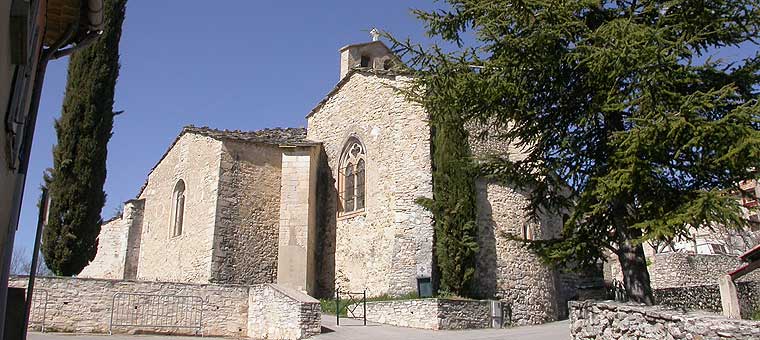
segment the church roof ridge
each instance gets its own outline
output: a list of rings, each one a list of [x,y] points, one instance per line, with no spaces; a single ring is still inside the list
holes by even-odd
[[[286,128],[276,127],[250,131],[240,130],[214,129],[206,126],[200,127],[190,125],[184,127],[180,135],[187,133],[192,133],[206,136],[212,138],[222,140],[234,140],[248,142],[282,145],[314,145],[319,143],[306,139],[306,128]]]
[[[149,171],[145,181],[138,193],[136,199],[140,197],[147,186],[150,175],[163,160],[186,133],[190,133],[204,136],[218,140],[229,140],[285,146],[304,146],[319,145],[320,143],[306,139],[307,128],[266,128],[252,131],[234,130],[226,130],[214,129],[206,126],[198,127],[191,125],[186,125],[169,146],[158,161]]]

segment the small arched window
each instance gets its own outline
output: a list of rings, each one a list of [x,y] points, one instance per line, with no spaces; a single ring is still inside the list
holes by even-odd
[[[173,201],[172,212],[172,236],[178,236],[182,234],[183,224],[185,205],[185,184],[183,180],[179,180],[174,188],[172,203]]]
[[[342,213],[347,213],[364,210],[365,204],[365,151],[364,147],[358,139],[352,137],[348,141],[341,157],[339,176],[339,189],[342,207]]]

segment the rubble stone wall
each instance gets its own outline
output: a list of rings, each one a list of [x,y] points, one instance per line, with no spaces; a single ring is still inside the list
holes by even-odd
[[[716,285],[721,276],[739,267],[743,263],[736,256],[726,255],[689,254],[674,252],[656,254],[652,263],[649,267],[650,276],[653,289],[693,286]],[[741,281],[760,281],[760,271],[756,271],[742,278]]]
[[[293,292],[273,284],[265,284],[249,286],[238,285],[192,284],[72,278],[64,277],[42,277],[35,280],[35,292],[41,296],[43,291],[47,293],[47,303],[36,303],[32,312],[34,321],[43,313],[39,310],[45,305],[45,330],[55,332],[108,333],[114,293],[131,293],[157,295],[198,296],[202,302],[202,334],[208,336],[295,339],[302,339],[319,333],[321,318],[319,302],[301,293]],[[179,335],[195,334],[196,330],[188,328],[174,328],[121,326],[112,328],[114,333],[165,333]],[[9,286],[24,288],[27,284],[27,277],[12,277]],[[34,323],[29,326],[34,329],[39,327],[41,323]],[[145,311],[146,306],[137,306],[138,302],[130,302]]]
[[[655,300],[660,304],[690,310],[703,310],[718,313],[722,313],[722,308],[719,285],[716,284],[712,285],[680,287],[654,289]],[[742,318],[748,319],[755,314],[760,312],[760,282],[752,281],[746,282],[737,282],[736,285],[740,308]]]
[[[346,290],[361,291],[366,288],[371,296],[386,294],[399,295],[417,290],[416,277],[432,275],[433,229],[431,214],[414,201],[421,197],[432,197],[432,181],[430,151],[430,129],[426,120],[427,115],[423,108],[407,100],[396,89],[406,87],[410,79],[403,76],[375,74],[371,72],[355,71],[308,117],[307,139],[322,142],[333,180],[337,179],[340,158],[345,144],[350,137],[359,138],[366,150],[366,166],[365,181],[366,195],[364,211],[337,217],[335,224],[335,270],[321,270],[334,278],[317,278],[324,290],[325,283],[335,280]],[[333,204],[332,197],[322,197],[321,209],[336,209],[321,214],[321,223],[331,223],[331,218],[324,215],[337,215],[338,204]],[[317,226],[324,236],[331,234],[324,226]],[[326,255],[330,257],[331,250]]]
[[[277,146],[271,145],[224,141],[220,164],[219,187],[219,198],[217,204],[213,275],[214,282],[223,283],[247,284],[274,283],[277,275],[277,251],[280,205],[281,165],[281,149]]]
[[[760,322],[753,321],[729,319],[715,314],[691,312],[687,313],[658,306],[651,307],[610,302],[605,302],[583,301],[585,302],[570,302],[571,335],[573,340],[588,339],[624,339],[633,338],[643,340],[683,339],[726,339],[747,340],[760,338]]]
[[[476,181],[478,217],[478,239],[480,248],[476,264],[475,278],[478,295],[484,298],[497,298],[510,306],[512,323],[516,325],[539,324],[556,320],[559,313],[560,292],[557,272],[545,264],[520,241],[509,239],[509,235],[521,237],[527,232],[532,239],[552,238],[560,223],[554,219],[547,219],[540,221],[533,221],[528,218],[524,209],[528,202],[525,194],[506,186],[483,180]]]

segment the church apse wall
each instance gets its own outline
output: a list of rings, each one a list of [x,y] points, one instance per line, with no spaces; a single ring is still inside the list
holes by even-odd
[[[360,291],[367,287],[369,295],[387,294],[396,295],[416,291],[416,278],[420,276],[431,277],[433,230],[431,214],[414,202],[418,197],[432,197],[430,146],[430,131],[424,110],[419,106],[408,101],[393,88],[407,85],[409,79],[402,76],[377,74],[372,71],[353,70],[349,73],[332,93],[308,117],[308,139],[323,143],[330,179],[320,178],[320,183],[333,183],[337,197],[320,197],[323,208],[333,210],[320,212],[320,223],[335,223],[334,270],[319,271],[331,274],[343,290]],[[349,171],[345,159],[351,143],[358,145],[351,157],[351,173],[362,172],[362,182],[341,183],[341,171]],[[346,184],[363,190],[354,191],[354,197],[346,197]],[[318,277],[323,288],[331,278]],[[318,229],[323,231],[331,227],[322,225]],[[320,193],[331,193],[323,188]],[[326,255],[332,256],[330,248]]]
[[[216,250],[214,256],[213,278],[214,282],[246,284],[273,283],[277,276],[277,247],[280,206],[280,192],[282,168],[282,150],[276,145],[247,143],[228,140],[223,142],[223,151],[221,155],[219,186],[219,197],[217,207],[217,232],[215,236]]]
[[[536,219],[530,219],[525,210],[529,203],[529,192],[519,189],[512,185],[479,178],[476,183],[477,214],[479,251],[476,259],[475,292],[483,298],[497,298],[507,303],[512,314],[507,317],[516,325],[538,324],[556,320],[560,308],[559,303],[564,303],[560,297],[558,272],[544,263],[521,242],[509,238],[514,237],[535,240],[555,238],[560,236],[562,222],[560,216],[542,216]],[[508,155],[512,159],[519,159],[525,156],[524,152],[509,144],[494,138],[482,139],[474,138],[483,127],[472,125],[467,127],[471,134],[469,142],[472,154],[477,158],[495,155]]]
[[[145,201],[137,280],[156,280],[160,281],[201,283],[208,282],[211,276],[211,270],[214,229],[217,209],[218,186],[220,170],[220,155],[222,151],[222,142],[205,136],[184,132],[150,174],[146,184],[139,197]],[[176,213],[179,201],[183,203],[182,209],[184,213]]]

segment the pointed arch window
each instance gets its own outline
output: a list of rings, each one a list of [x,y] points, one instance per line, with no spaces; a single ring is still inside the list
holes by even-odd
[[[339,189],[341,204],[341,213],[343,214],[361,211],[365,208],[365,176],[366,170],[365,149],[362,143],[357,139],[352,137],[347,142],[341,157],[339,176]]]
[[[185,189],[186,189],[184,181],[180,179],[176,184],[174,188],[172,202],[173,203],[172,210],[172,235],[173,237],[181,235],[183,230],[183,225],[185,206]]]

